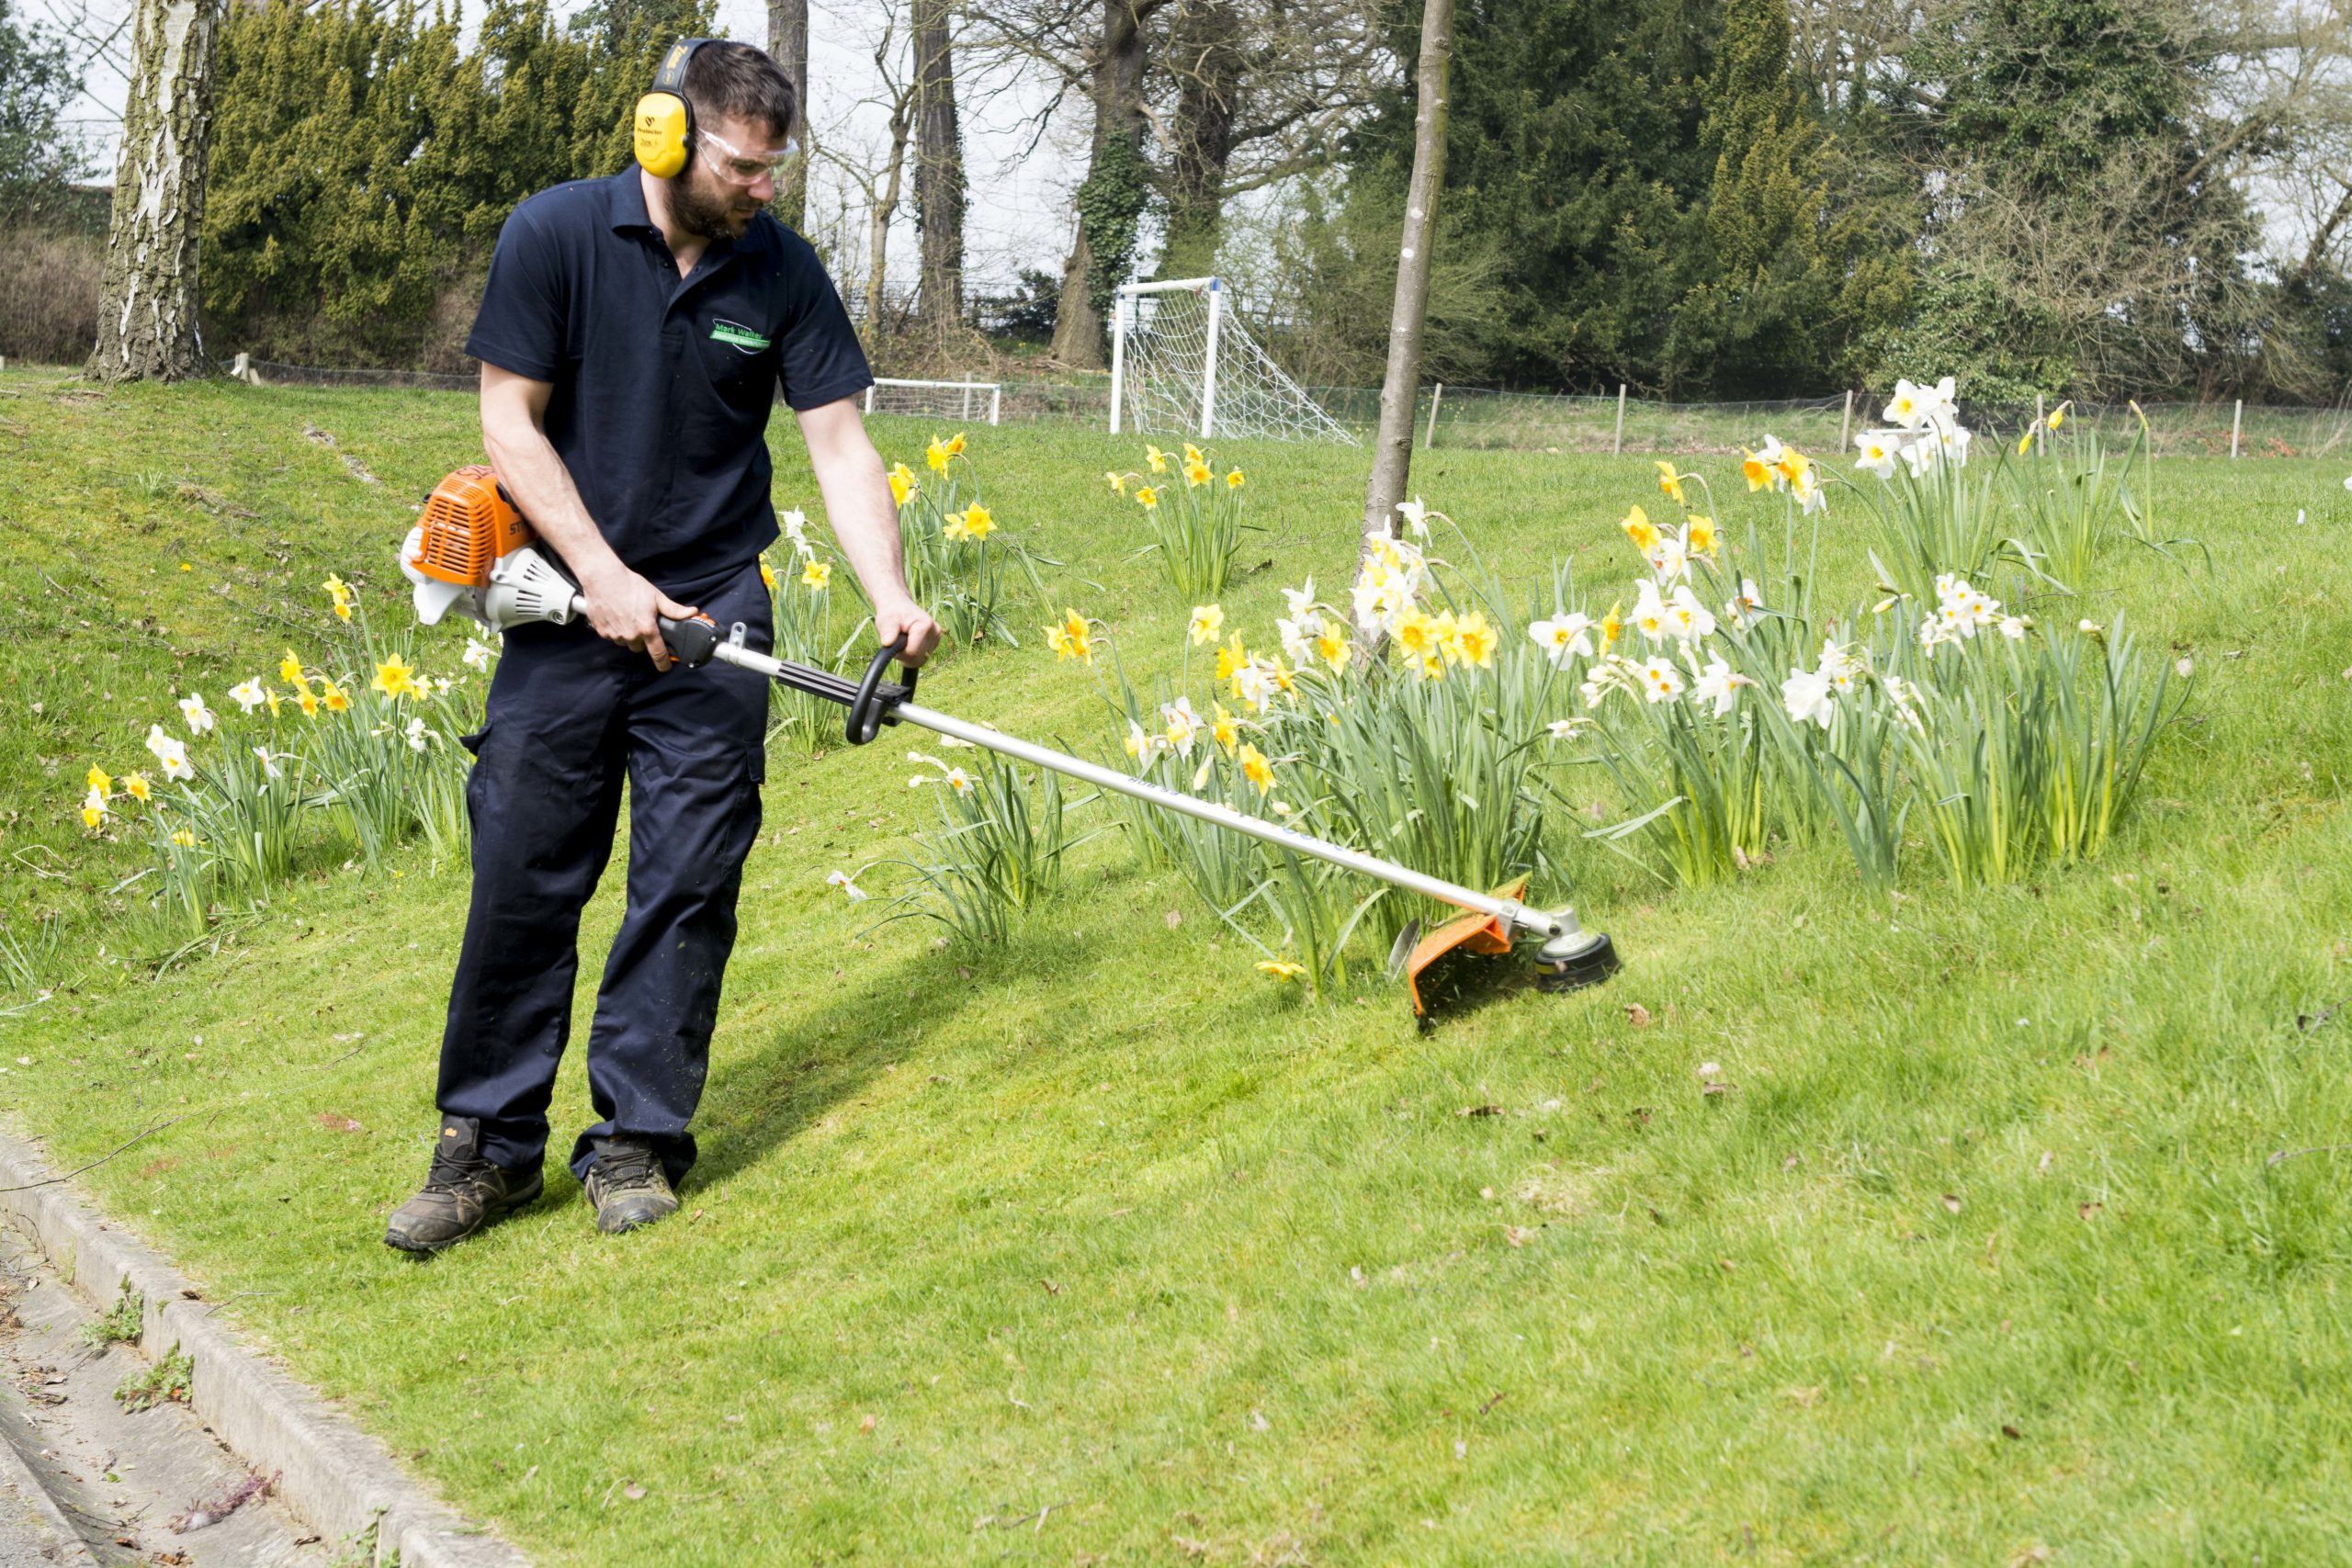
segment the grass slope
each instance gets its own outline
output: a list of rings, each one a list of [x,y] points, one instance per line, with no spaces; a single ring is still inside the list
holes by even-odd
[[[597,1238],[576,1188],[424,1267],[380,1247],[381,1217],[424,1171],[443,993],[465,912],[463,874],[413,857],[394,878],[324,867],[160,973],[130,888],[142,851],[84,841],[74,810],[88,761],[127,766],[174,689],[220,690],[331,634],[317,580],[338,570],[395,612],[389,553],[423,488],[478,447],[464,398],[199,388],[98,394],[0,378],[0,914],[19,943],[55,914],[46,1002],[21,994],[0,1023],[0,1105],[67,1166],[97,1157],[161,1116],[180,1119],[83,1179],[113,1212],[169,1248],[299,1373],[345,1401],[435,1483],[550,1563],[804,1562],[2009,1562],[2324,1561],[2352,1551],[2346,1153],[2267,1156],[2348,1136],[2344,1021],[2352,886],[2343,814],[2352,590],[2335,472],[2302,463],[2169,462],[2159,473],[2167,527],[2208,541],[2212,569],[2117,554],[2104,592],[2034,614],[2132,617],[2198,666],[2191,720],[2159,753],[2139,812],[2101,863],[1987,895],[1954,895],[1917,858],[1894,902],[1865,901],[1840,856],[1796,852],[1712,897],[1676,895],[1558,832],[1629,966],[1609,987],[1562,999],[1513,991],[1417,1039],[1399,994],[1375,988],[1319,1010],[1265,984],[1190,896],[1096,840],[1069,893],[1001,952],[939,951],[927,926],[865,927],[820,878],[903,848],[923,819],[896,742],[773,767],[684,1217],[626,1241]],[[978,441],[989,504],[1069,565],[1057,596],[1109,619],[1137,677],[1171,666],[1182,622],[1096,475],[1133,452],[1092,433],[1007,429]],[[1609,586],[1626,575],[1612,520],[1649,489],[1645,461],[1439,452],[1416,484],[1522,578],[1559,553]],[[1240,448],[1263,523],[1230,615],[1268,637],[1279,582],[1346,579],[1361,455]],[[934,705],[1096,749],[1107,729],[1086,677],[1030,644],[947,661],[923,685]],[[590,914],[581,1025],[622,883],[617,865]],[[588,1113],[578,1051],[558,1089],[558,1145]],[[778,493],[813,491],[787,434]],[[922,432],[885,423],[885,453],[913,457]],[[1734,1092],[1702,1098],[1699,1063],[1719,1061]],[[1840,550],[1840,590],[1864,591],[1859,548]]]

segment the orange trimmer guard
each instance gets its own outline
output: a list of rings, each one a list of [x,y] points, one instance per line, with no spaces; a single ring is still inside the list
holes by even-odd
[[[1417,942],[1407,963],[1407,981],[1416,1017],[1426,1020],[1429,1011],[1419,983],[1425,970],[1456,951],[1482,956],[1508,955],[1513,948],[1510,927],[1498,917],[1472,910],[1430,930]],[[1495,896],[1515,901],[1522,898],[1531,879],[1524,874],[1495,891]]]

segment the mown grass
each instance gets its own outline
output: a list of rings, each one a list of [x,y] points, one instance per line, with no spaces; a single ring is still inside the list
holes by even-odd
[[[175,687],[221,688],[331,633],[317,580],[335,570],[397,611],[389,552],[425,485],[478,449],[464,398],[209,388],[91,395],[0,378],[0,912],[13,939],[54,915],[58,950],[0,1024],[0,1105],[69,1166],[170,1122],[83,1179],[113,1212],[167,1247],[298,1372],[345,1402],[435,1484],[548,1562],[2016,1562],[2329,1561],[2352,1551],[2346,1153],[2352,1113],[2344,1059],[2352,884],[2342,804],[2352,708],[2352,502],[2321,464],[2160,465],[2164,532],[2201,537],[2212,564],[2119,549],[2088,601],[2035,600],[2041,617],[2112,613],[2196,665],[2196,692],[2118,843],[2090,866],[1962,897],[1915,857],[1894,901],[1866,900],[1840,852],[1792,852],[1715,895],[1674,894],[1555,824],[1582,904],[1629,961],[1610,987],[1566,998],[1504,987],[1419,1039],[1398,992],[1369,987],[1320,1009],[1264,983],[1172,877],[1142,874],[1113,835],[1081,852],[1067,890],[1000,950],[940,949],[921,923],[869,931],[822,875],[907,849],[926,799],[905,788],[907,739],[773,764],[684,1216],[637,1237],[598,1238],[576,1187],[429,1266],[381,1248],[381,1218],[424,1171],[443,994],[465,910],[463,873],[413,855],[394,878],[325,865],[159,974],[134,884],[143,851],[83,839],[75,809],[91,759],[120,771]],[[978,437],[988,503],[1067,566],[1057,596],[1106,620],[1139,681],[1172,665],[1183,619],[1097,475],[1135,455],[1095,433],[1032,428]],[[1514,574],[1569,551],[1603,596],[1627,565],[1613,520],[1651,490],[1647,460],[1440,451],[1415,482]],[[1280,583],[1346,580],[1362,455],[1238,447],[1259,520],[1228,614],[1268,638]],[[1030,640],[940,665],[926,702],[1091,750],[1109,732],[1087,677]],[[577,1053],[558,1089],[559,1142],[589,1112]],[[618,916],[616,865],[582,936],[593,961]],[[790,434],[779,440],[780,494],[812,490]],[[1864,592],[1864,565],[1839,547],[1837,592]],[[923,430],[884,423],[885,451],[911,456]]]

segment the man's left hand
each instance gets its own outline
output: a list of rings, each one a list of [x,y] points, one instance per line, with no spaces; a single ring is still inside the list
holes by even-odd
[[[902,635],[907,642],[899,661],[910,668],[921,667],[938,645],[943,633],[934,620],[910,598],[876,606],[876,632],[880,646],[888,647]]]

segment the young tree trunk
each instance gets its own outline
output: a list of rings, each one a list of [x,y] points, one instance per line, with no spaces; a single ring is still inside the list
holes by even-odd
[[[1425,0],[1417,75],[1419,91],[1414,154],[1392,311],[1392,322],[1373,468],[1363,520],[1363,548],[1367,554],[1375,539],[1395,536],[1397,504],[1406,496],[1438,201],[1444,175],[1453,0]],[[1378,628],[1360,628],[1360,646],[1368,650],[1375,641]]]
[[[771,210],[797,232],[805,224],[808,165],[813,149],[812,123],[808,97],[808,0],[768,0],[768,51],[793,82],[801,121],[795,130],[802,148],[781,173]]]
[[[957,117],[950,28],[950,0],[914,0],[912,15],[917,116],[915,202],[921,242],[920,318],[927,331],[941,339],[962,326],[966,184]]]
[[[221,0],[138,0],[134,37],[135,63],[126,108],[100,300],[98,336],[85,372],[98,380],[180,379],[205,372],[198,329],[198,254],[212,112],[212,84]]]
[[[869,353],[882,337],[887,275],[887,254],[889,226],[900,198],[903,169],[912,125],[911,93],[900,93],[893,102],[889,126],[891,139],[888,170],[869,218],[869,265],[865,294],[865,320]]]
[[[1065,269],[1050,355],[1063,364],[1080,368],[1102,368],[1105,364],[1103,304],[1131,262],[1136,222],[1145,197],[1141,87],[1146,49],[1145,23],[1165,0],[1104,0],[1102,37],[1091,63],[1094,118],[1088,175],[1079,189],[1079,231]]]
[[[1178,79],[1178,96],[1165,189],[1168,215],[1160,273],[1173,277],[1214,273],[1226,177],[1234,148],[1236,107],[1244,65],[1236,42],[1244,36],[1243,19],[1229,0],[1207,0],[1182,7],[1173,17],[1163,66]]]

